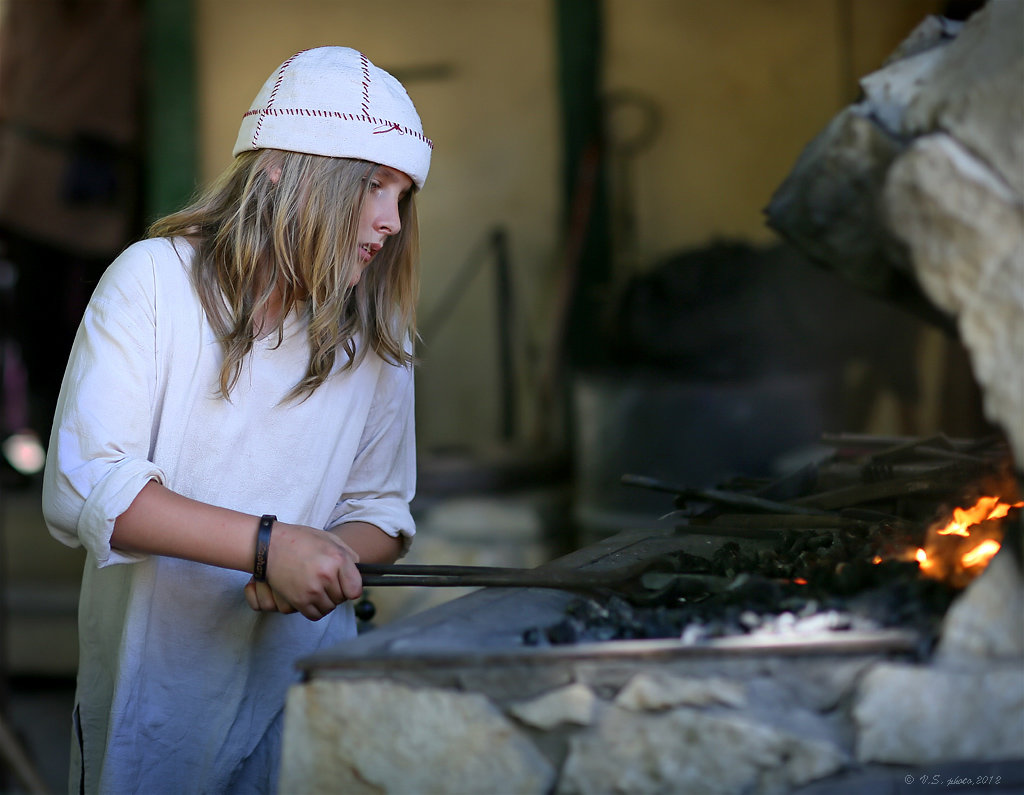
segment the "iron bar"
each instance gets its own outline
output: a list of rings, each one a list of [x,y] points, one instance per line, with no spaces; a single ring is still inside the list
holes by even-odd
[[[626,474],[621,477],[622,484],[672,493],[683,499],[709,502],[781,514],[793,514],[815,516],[827,516],[831,515],[828,511],[817,508],[784,503],[753,496],[718,489],[686,487],[670,483],[646,476]]]

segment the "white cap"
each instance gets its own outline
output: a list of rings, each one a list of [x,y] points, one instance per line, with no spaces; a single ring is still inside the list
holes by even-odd
[[[414,106],[403,86],[390,74],[372,64],[362,53],[346,47],[330,46],[301,51],[284,62],[268,79],[243,117],[233,155],[250,150],[269,148],[335,157],[357,158],[392,167],[406,173],[420,189],[428,174],[433,142],[423,135],[421,122]]]

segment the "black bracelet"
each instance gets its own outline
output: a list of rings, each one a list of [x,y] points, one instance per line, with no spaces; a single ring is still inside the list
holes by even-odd
[[[266,582],[270,541],[273,524],[278,518],[274,515],[263,515],[260,520],[257,535],[253,577],[258,582]]]

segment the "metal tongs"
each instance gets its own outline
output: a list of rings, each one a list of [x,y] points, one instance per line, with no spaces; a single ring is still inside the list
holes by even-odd
[[[652,561],[643,561],[626,566],[602,571],[591,571],[543,566],[536,569],[474,566],[395,564],[356,564],[362,575],[363,585],[367,587],[392,586],[449,587],[526,587],[589,591],[607,589],[628,584],[635,581],[651,568]],[[684,575],[703,587],[719,579],[706,575]]]
[[[363,585],[369,587],[394,586],[449,587],[550,587],[556,588],[599,587],[618,583],[624,579],[621,571],[598,574],[572,570],[542,570],[522,568],[448,565],[384,564],[360,564],[358,568],[362,575]]]

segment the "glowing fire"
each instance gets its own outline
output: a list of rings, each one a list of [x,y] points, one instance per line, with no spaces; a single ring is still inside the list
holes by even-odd
[[[987,539],[969,552],[964,554],[961,559],[962,564],[966,568],[988,563],[991,558],[1000,550],[1000,543],[991,539]]]
[[[957,584],[965,584],[984,568],[1001,547],[1000,540],[993,538],[992,534],[1002,535],[997,525],[982,525],[987,522],[1005,517],[1012,508],[1024,507],[1024,501],[1013,504],[1002,502],[998,496],[981,498],[970,508],[954,508],[952,520],[943,525],[934,526],[929,532],[926,548],[918,548],[914,554],[922,573],[928,576],[949,580]],[[961,538],[958,543],[954,543],[950,536]]]
[[[984,521],[1005,517],[1011,508],[1021,507],[1024,503],[1010,504],[1001,502],[999,497],[981,497],[974,506],[967,509],[956,507],[954,511],[953,519],[943,528],[936,531],[941,535],[949,535],[953,534],[965,537],[970,537],[969,527]]]

